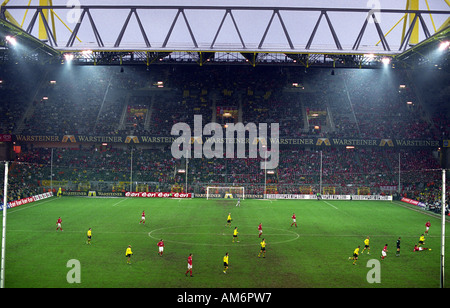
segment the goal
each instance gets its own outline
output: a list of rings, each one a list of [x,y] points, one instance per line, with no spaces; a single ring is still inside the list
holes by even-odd
[[[240,199],[245,199],[245,188],[243,187],[226,187],[208,186],[207,189],[207,199],[216,198],[228,199],[227,198],[233,199],[242,198]]]
[[[357,194],[360,195],[370,195],[370,187],[359,187],[357,190]]]
[[[312,193],[312,189],[311,186],[300,186],[299,189],[300,194],[310,194]]]
[[[328,186],[330,187],[323,187],[323,195],[334,195],[335,193],[335,187]]]

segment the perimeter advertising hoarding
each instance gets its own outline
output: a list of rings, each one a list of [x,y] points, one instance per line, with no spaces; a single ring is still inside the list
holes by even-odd
[[[45,193],[37,195],[30,197],[24,198],[17,200],[9,202],[7,208],[13,208],[22,205],[45,199],[53,196],[53,194],[52,192],[49,192]],[[0,211],[4,210],[3,209],[3,203],[1,203],[0,206]]]
[[[319,197],[323,200],[364,200],[371,201],[369,200],[388,201],[392,201],[392,196],[380,195],[322,195]],[[313,199],[317,199],[317,195],[307,194],[266,194],[266,199],[297,199],[304,200]]]
[[[316,137],[292,138],[283,136],[279,138],[269,138],[270,144],[277,143],[280,145],[305,146],[334,147],[344,147],[348,146],[369,147],[403,148],[426,147],[437,148],[443,145],[445,141],[431,140],[415,140],[393,139],[365,139],[343,138],[326,138]],[[88,135],[61,135],[57,136],[39,135],[12,135],[12,141],[19,142],[44,142],[71,143],[93,143],[132,144],[148,144],[146,145],[157,144],[161,145],[168,144],[172,144],[180,136],[147,136],[143,135],[137,136],[104,136],[98,135],[94,136]],[[248,144],[256,142],[247,138],[220,138],[208,137],[202,136],[202,143],[209,139],[215,143],[235,143],[239,144],[244,143]]]

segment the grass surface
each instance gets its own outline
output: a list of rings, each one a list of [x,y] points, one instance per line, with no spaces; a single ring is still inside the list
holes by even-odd
[[[440,273],[440,219],[389,202],[369,201],[345,201],[243,200],[240,207],[235,207],[235,201],[198,199],[92,198],[63,197],[49,199],[7,210],[5,287],[132,288],[286,288],[311,287],[340,288],[380,287],[385,288],[427,287],[438,288]],[[368,283],[367,276],[372,267],[366,267],[370,259],[380,260],[381,249],[388,243],[388,257],[380,263],[380,283]],[[348,259],[359,244],[363,249],[365,236],[370,236],[370,255],[362,254],[355,266]],[[432,223],[425,244],[431,251],[411,252],[423,232],[427,219]],[[68,283],[67,276],[72,267],[67,261],[79,260],[81,283]],[[266,258],[257,258],[260,248],[257,227],[261,221],[267,245]],[[188,253],[193,253],[193,278],[185,276]],[[224,274],[222,258],[226,252],[230,253],[228,274]],[[166,245],[163,257],[159,256],[156,244],[162,238]],[[402,239],[401,257],[395,257],[396,241],[399,235]],[[132,246],[131,266],[126,264],[125,251],[128,245]],[[232,243],[232,231],[237,225],[239,233],[239,243]],[[86,245],[86,231],[92,227],[92,245]],[[62,218],[64,232],[55,231],[58,217]],[[291,227],[291,215],[296,212],[298,227]],[[233,219],[231,228],[225,225],[229,211]],[[145,225],[139,223],[143,209],[147,217]],[[450,285],[450,280],[447,274],[445,286]]]

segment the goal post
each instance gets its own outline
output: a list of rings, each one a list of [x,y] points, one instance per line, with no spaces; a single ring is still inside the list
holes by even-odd
[[[217,199],[217,198],[224,199],[245,199],[245,188],[241,186],[237,187],[226,187],[212,186],[208,186],[207,189],[207,200],[214,198]]]

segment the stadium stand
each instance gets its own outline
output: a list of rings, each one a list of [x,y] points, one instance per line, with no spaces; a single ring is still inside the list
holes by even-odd
[[[441,111],[442,100],[438,97],[429,105],[423,104],[429,92],[421,92],[415,82],[400,70],[393,70],[389,76],[382,70],[341,70],[333,76],[325,68],[301,72],[297,68],[228,66],[156,66],[149,71],[139,67],[128,67],[122,72],[116,67],[60,67],[30,74],[26,80],[22,78],[24,71],[5,66],[0,68],[0,110],[1,118],[0,133],[24,137],[16,143],[22,147],[20,153],[15,153],[11,173],[11,200],[60,186],[73,191],[88,189],[108,191],[127,191],[132,171],[132,188],[153,191],[165,191],[178,187],[185,190],[185,175],[179,172],[187,163],[184,158],[175,160],[170,153],[170,143],[152,144],[138,144],[133,141],[118,143],[95,141],[58,143],[29,141],[25,136],[170,136],[172,125],[185,121],[192,128],[194,115],[202,115],[203,125],[212,121],[223,125],[230,121],[246,123],[280,123],[280,138],[344,138],[374,140],[442,141],[450,136],[448,106]],[[267,184],[279,193],[319,192],[321,187],[329,187],[327,193],[358,194],[364,186],[366,193],[414,197],[433,205],[439,198],[439,155],[437,147],[362,146],[349,149],[344,146],[292,145],[280,146],[280,162],[272,174],[266,176]],[[207,185],[245,186],[248,194],[262,194],[264,190],[264,171],[260,169],[261,158],[207,159],[203,157],[188,160],[188,191],[203,194]],[[50,163],[52,159],[52,183],[50,188]],[[223,117],[223,110],[230,112],[230,117]]]

